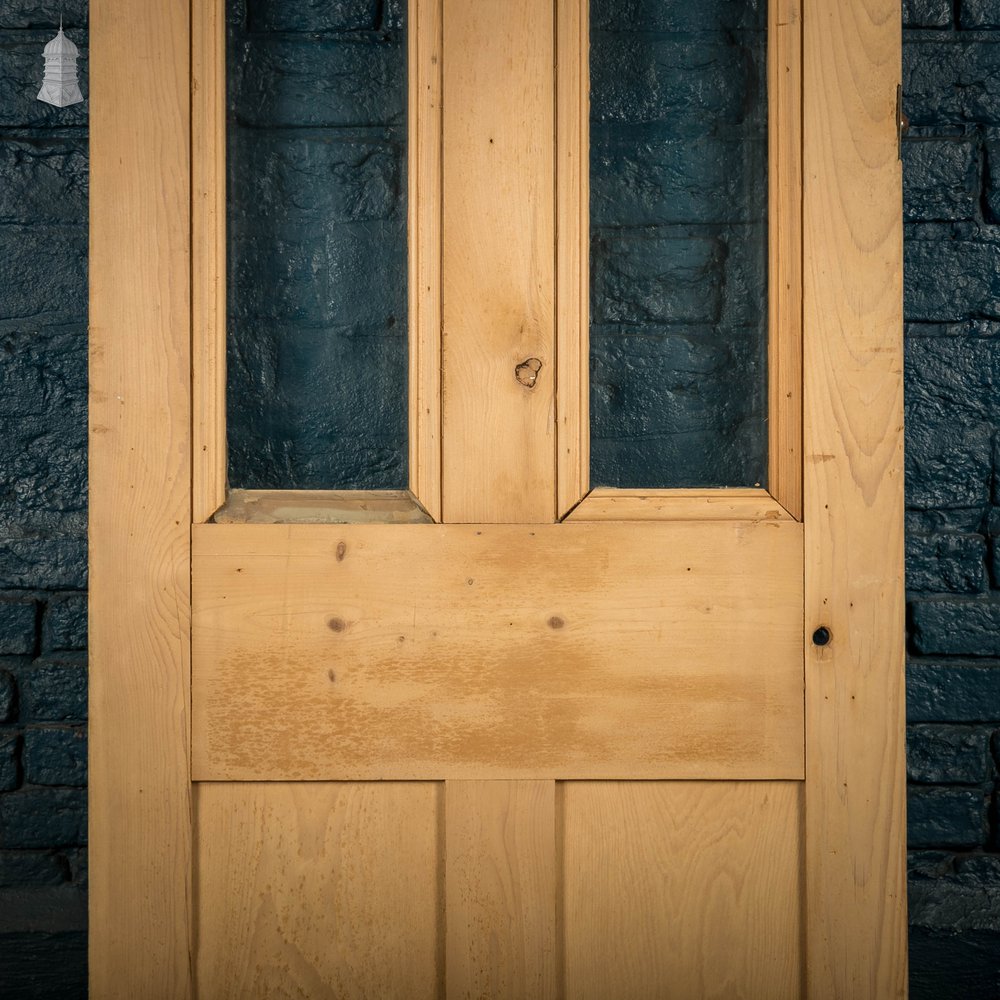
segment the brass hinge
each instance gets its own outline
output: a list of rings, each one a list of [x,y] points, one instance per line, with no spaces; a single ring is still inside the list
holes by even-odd
[[[901,85],[897,85],[896,102],[897,145],[899,159],[902,160],[902,140],[904,136],[908,131],[910,126],[909,120],[903,110],[902,101],[902,90]]]

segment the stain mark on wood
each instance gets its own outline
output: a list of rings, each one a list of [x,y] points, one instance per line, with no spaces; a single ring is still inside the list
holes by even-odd
[[[346,555],[347,547],[345,541],[340,541],[336,548],[336,558],[338,562],[343,561]]]
[[[344,620],[338,617],[334,617],[328,620],[328,625],[331,630],[338,633],[344,631],[346,627]]]

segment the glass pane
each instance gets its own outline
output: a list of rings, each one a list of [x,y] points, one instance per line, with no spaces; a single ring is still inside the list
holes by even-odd
[[[228,170],[228,366],[227,411],[230,486],[237,488],[404,488],[407,479],[406,162],[406,40],[402,0],[228,0]]]
[[[591,473],[593,485],[635,488],[765,485],[767,458],[767,178],[766,0],[591,0]]]

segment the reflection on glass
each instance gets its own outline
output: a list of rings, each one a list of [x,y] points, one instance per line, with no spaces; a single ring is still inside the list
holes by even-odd
[[[396,488],[406,486],[407,417],[405,39],[403,0],[374,3],[322,3],[310,0],[228,0],[228,350],[227,417],[230,485],[239,488]]]
[[[591,0],[591,472],[593,485],[635,488],[765,485],[767,458],[767,163],[766,0]]]

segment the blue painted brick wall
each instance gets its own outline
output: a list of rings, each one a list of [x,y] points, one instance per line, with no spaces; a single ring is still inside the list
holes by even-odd
[[[911,875],[911,995],[918,1000],[976,1000],[1000,996],[1000,827],[998,823],[997,753],[1000,728],[1000,614],[1000,509],[997,395],[1000,347],[1000,7],[996,0],[905,0],[905,105],[915,125],[904,149],[907,274],[908,558],[912,636],[908,678]],[[6,444],[0,456],[0,990],[7,999],[85,995],[85,819],[83,753],[86,705],[85,536],[86,105],[60,110],[35,103],[41,48],[61,10],[80,52],[86,94],[86,4],[82,1],[3,0],[0,4],[0,437]],[[317,17],[369,18],[375,0],[307,1]],[[284,3],[260,3],[261,25],[281,31]]]
[[[1000,828],[998,824],[998,753],[1000,746],[1000,413],[1000,109],[1000,3],[994,0],[906,0],[904,7],[904,104],[913,126],[904,145],[907,474],[907,563],[909,592],[908,741],[911,957],[911,996],[917,1000],[970,1000],[1000,996]]]
[[[81,79],[86,94],[87,0],[0,0],[0,441],[0,643],[0,994],[9,999],[86,996],[86,517],[87,103],[60,110],[36,101],[42,67],[41,52],[62,12],[67,33],[80,48]]]

